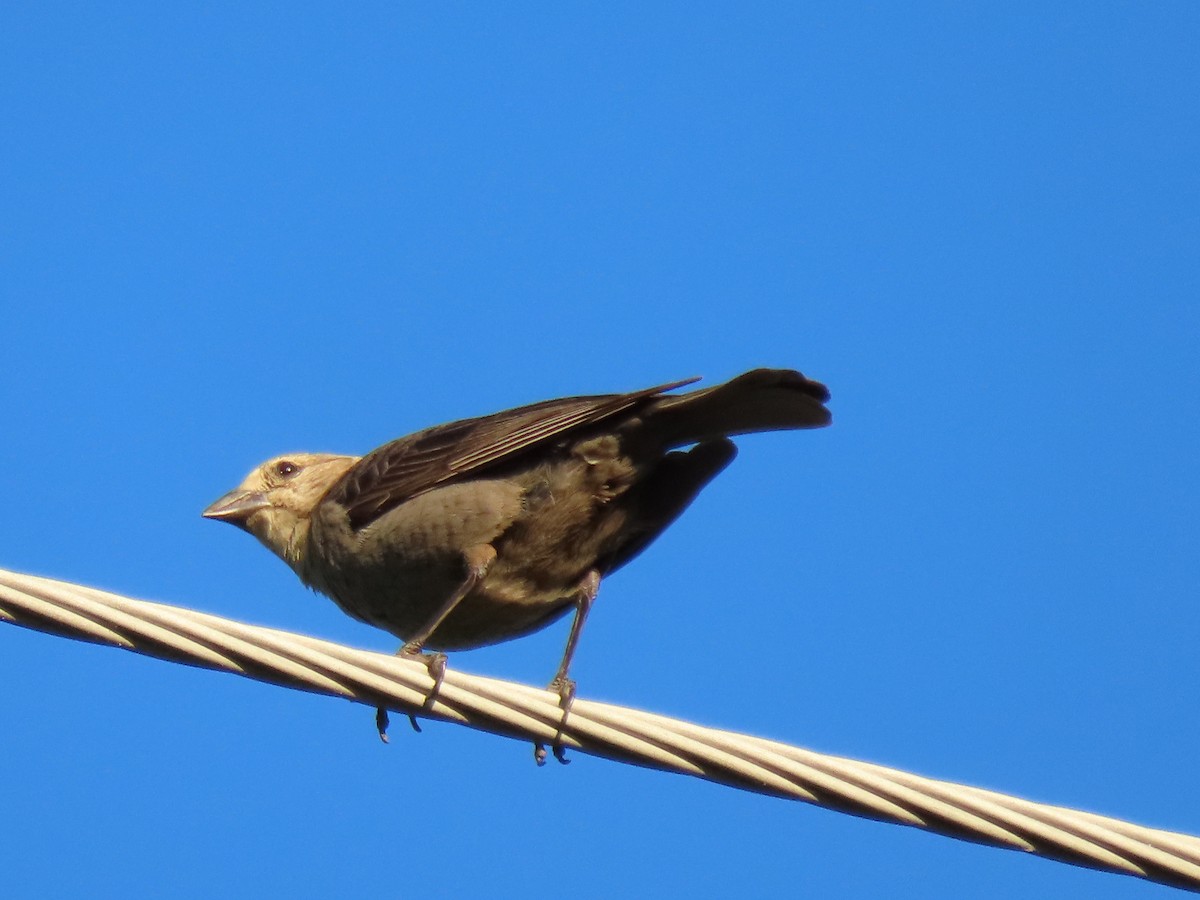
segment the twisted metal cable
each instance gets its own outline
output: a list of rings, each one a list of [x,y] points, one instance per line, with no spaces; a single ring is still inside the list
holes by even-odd
[[[1200,837],[1153,829],[1094,814],[1031,802],[991,791],[931,779],[869,763],[826,755],[765,739],[713,729],[633,709],[576,699],[564,721],[557,693],[449,670],[437,688],[422,662],[347,647],[322,640],[114,594],[79,585],[0,569],[0,621],[263,681],[465,725],[481,730],[540,743],[556,743],[593,755],[697,777],[759,793],[803,801],[864,817],[915,827],[969,841],[1028,852],[1064,862],[1127,875],[1200,892]]]

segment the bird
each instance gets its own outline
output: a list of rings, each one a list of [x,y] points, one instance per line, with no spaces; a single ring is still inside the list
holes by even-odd
[[[568,710],[576,689],[568,671],[601,582],[645,550],[737,455],[730,437],[755,432],[815,428],[831,424],[828,388],[794,370],[760,368],[711,387],[670,394],[699,380],[693,378],[627,393],[566,397],[438,425],[398,438],[362,456],[299,452],[273,457],[252,470],[239,486],[209,505],[201,515],[243,528],[284,561],[306,585],[329,597],[348,615],[402,639],[399,655],[424,659],[438,682],[445,669],[444,651],[469,649],[523,637],[573,612],[565,648],[550,686]],[[387,712],[379,709],[376,726],[386,741]]]

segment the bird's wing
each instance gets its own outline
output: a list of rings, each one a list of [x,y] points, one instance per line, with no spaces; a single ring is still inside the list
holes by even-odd
[[[694,378],[630,393],[565,398],[546,401],[485,416],[438,425],[380,446],[351,467],[326,493],[321,504],[332,502],[345,508],[352,529],[359,530],[398,505],[425,491],[457,480],[625,412],[666,391],[695,382]]]

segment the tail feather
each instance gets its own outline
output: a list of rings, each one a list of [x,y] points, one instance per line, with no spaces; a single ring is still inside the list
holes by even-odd
[[[645,414],[645,422],[662,440],[665,446],[678,446],[746,433],[823,427],[831,423],[831,414],[823,404],[831,398],[824,384],[806,378],[799,371],[780,369],[756,369],[716,386],[679,395],[662,396]]]

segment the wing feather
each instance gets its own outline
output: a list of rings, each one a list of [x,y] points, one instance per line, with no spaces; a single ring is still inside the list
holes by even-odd
[[[440,425],[395,440],[374,450],[349,469],[327,492],[321,504],[333,502],[345,508],[352,528],[359,531],[391,509],[428,490],[468,478],[492,466],[509,461],[527,451],[565,437],[636,408],[664,392],[700,380],[695,378],[624,394],[585,396],[545,401],[489,415]]]

